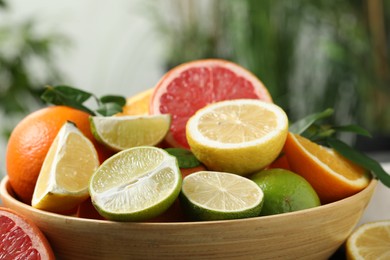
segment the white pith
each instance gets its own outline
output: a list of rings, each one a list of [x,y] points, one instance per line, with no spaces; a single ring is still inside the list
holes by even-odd
[[[200,110],[188,121],[187,126],[187,130],[195,141],[205,146],[214,147],[223,149],[236,148],[240,148],[254,146],[265,143],[277,137],[282,133],[286,131],[288,124],[288,120],[286,115],[284,111],[280,108],[273,104],[264,102],[259,100],[247,99],[243,99],[239,100],[234,100],[218,102],[208,106]],[[270,111],[275,115],[276,123],[276,127],[272,131],[268,133],[264,136],[258,139],[246,142],[236,143],[225,143],[210,139],[204,136],[199,130],[198,126],[200,118],[206,114],[211,112],[216,108],[233,105],[241,106],[246,104],[251,105],[255,105],[266,109]]]

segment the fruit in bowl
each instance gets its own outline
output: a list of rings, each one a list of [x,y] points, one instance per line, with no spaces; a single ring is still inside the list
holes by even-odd
[[[43,230],[60,258],[85,257],[85,247],[93,249],[91,258],[128,256],[132,258],[200,258],[212,255],[225,258],[251,257],[263,254],[264,258],[286,256],[327,258],[344,242],[359,219],[373,192],[376,182],[365,168],[345,158],[333,150],[314,143],[300,134],[292,135],[285,112],[275,104],[263,84],[249,72],[236,64],[219,60],[203,60],[189,63],[173,69],[152,90],[139,94],[139,98],[124,98],[109,96],[98,99],[99,109],[95,111],[84,107],[83,103],[91,94],[72,88],[62,86],[49,88],[44,97],[56,105],[69,105],[75,102],[63,103],[65,94],[71,93],[71,97],[82,96],[77,107],[91,114],[89,120],[93,142],[63,143],[63,150],[57,141],[62,133],[51,133],[52,139],[43,143],[50,148],[43,163],[38,161],[39,177],[33,175],[25,185],[40,190],[48,207],[37,207],[38,203],[18,200],[21,196],[20,189],[14,189],[11,176],[19,174],[14,171],[2,183],[2,193],[4,204],[28,216]],[[97,169],[85,170],[92,157],[87,154],[101,155],[95,142],[111,153]],[[78,206],[77,214],[82,214],[81,206],[97,211],[92,219],[77,217],[68,205]],[[263,170],[287,165],[289,178],[276,172],[287,172],[283,169]],[[6,153],[29,151],[11,145]],[[142,102],[150,102],[150,111],[146,113]],[[196,173],[186,173],[180,168],[196,169]],[[316,121],[312,118],[303,125],[307,128]],[[286,186],[282,185],[285,178],[295,179]],[[270,174],[273,180],[267,182],[262,177]],[[49,183],[55,183],[55,189],[45,189]],[[142,109],[125,109],[135,104]],[[330,183],[340,187],[327,190]],[[23,131],[24,138],[28,140],[29,131]],[[73,238],[79,227],[81,233],[77,234],[77,241]],[[276,187],[285,191],[281,197]],[[14,162],[12,158],[6,161],[11,166]],[[24,130],[30,128],[23,120]],[[303,195],[313,199],[300,200]],[[18,165],[26,171],[28,165]],[[74,161],[74,153],[81,159]],[[78,136],[83,138],[83,132],[78,131]],[[342,210],[348,210],[343,214],[335,213]],[[283,246],[283,253],[276,247]],[[347,193],[335,193],[346,189]],[[55,98],[60,91],[61,99]],[[311,167],[300,167],[309,163]],[[89,184],[88,194],[84,193]],[[287,163],[279,163],[283,158]],[[168,214],[176,211],[180,214]],[[39,147],[40,139],[35,144]]]
[[[185,222],[121,222],[80,218],[48,212],[34,208],[16,199],[7,177],[1,182],[1,194],[4,205],[27,217],[32,221],[43,231],[59,259],[117,259],[125,257],[132,259],[209,259],[214,256],[223,259],[249,259],[254,257],[258,259],[293,258],[328,259],[344,242],[350,234],[362,215],[375,189],[377,181],[373,179],[364,190],[348,198],[314,208],[276,215],[232,220]]]

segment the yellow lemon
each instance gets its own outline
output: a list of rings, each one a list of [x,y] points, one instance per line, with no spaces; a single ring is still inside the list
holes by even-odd
[[[254,99],[238,99],[236,100],[223,101],[211,104],[197,111],[195,115],[190,118],[186,126],[186,136],[191,149],[194,154],[209,170],[235,173],[241,175],[248,175],[264,168],[277,158],[281,151],[285,142],[288,131],[288,119],[286,113],[277,105]]]
[[[346,244],[347,254],[348,259],[390,259],[390,219],[385,221],[379,221],[367,223],[362,225],[354,231],[348,239]]]
[[[62,212],[72,209],[83,201],[89,197],[88,187],[90,178],[99,165],[99,161],[97,153],[91,141],[86,137],[82,133],[73,123],[66,122],[60,130],[53,142],[46,156],[37,180],[32,199],[32,207],[54,212]]]

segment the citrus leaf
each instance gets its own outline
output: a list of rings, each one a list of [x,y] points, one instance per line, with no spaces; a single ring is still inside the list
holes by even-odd
[[[301,134],[307,129],[314,123],[319,120],[326,118],[332,115],[334,111],[333,109],[329,108],[321,112],[309,115],[301,119],[290,125],[289,130],[290,132],[298,134]]]
[[[91,93],[80,90],[72,87],[66,86],[47,86],[45,90],[41,95],[41,99],[50,104],[57,105],[63,105],[75,108],[81,110],[95,116],[95,114],[93,111],[83,105],[83,101],[84,102],[89,99],[92,95]]]
[[[366,169],[371,171],[374,175],[377,178],[386,186],[390,188],[390,176],[382,167],[378,162],[361,152],[354,149],[345,143],[337,139],[333,138],[327,138],[327,142],[329,145],[331,147],[346,158],[363,167]]]
[[[122,112],[122,106],[116,103],[112,102],[110,103],[103,103],[99,105],[98,109],[95,111],[104,116],[111,116],[120,112]]]
[[[122,112],[122,108],[126,103],[126,99],[122,96],[114,95],[110,95],[102,96],[99,100],[94,94],[69,86],[61,85],[59,86],[47,86],[45,90],[41,96],[41,99],[48,103],[56,105],[63,105],[75,108],[79,110],[84,111],[94,116],[96,115],[95,111],[96,112],[104,116],[110,116],[120,112]],[[83,105],[84,102],[93,97],[97,103],[98,107],[96,110],[89,109],[89,108]]]
[[[63,85],[58,85],[60,86],[53,86],[51,87],[53,91],[62,96],[65,96],[66,98],[74,100],[74,101],[79,103],[83,103],[91,97],[92,97],[92,94],[88,92],[72,87]]]
[[[99,99],[101,103],[115,103],[122,107],[126,104],[126,98],[122,97],[124,96],[110,95],[105,95],[107,96],[103,96]]]
[[[335,129],[337,131],[350,132],[365,136],[370,137],[372,137],[370,133],[365,129],[357,125],[346,125],[342,126],[334,126],[333,129]]]
[[[192,168],[201,165],[200,161],[196,158],[190,150],[179,148],[166,148],[165,150],[170,154],[176,157],[178,162],[179,168]]]
[[[333,129],[326,129],[328,130],[323,130],[320,132],[315,136],[311,138],[312,142],[313,140],[316,141],[320,141],[331,136],[335,133],[335,130]]]

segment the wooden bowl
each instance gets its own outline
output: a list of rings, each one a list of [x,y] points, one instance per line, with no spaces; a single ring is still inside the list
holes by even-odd
[[[276,259],[328,259],[344,242],[360,219],[376,187],[377,181],[373,180],[366,189],[350,197],[333,203],[310,209],[277,215],[236,220],[196,222],[158,223],[125,223],[102,220],[85,219],[46,212],[35,209],[15,199],[7,178],[2,179],[0,191],[4,205],[24,215],[34,221],[46,235],[59,259]]]

